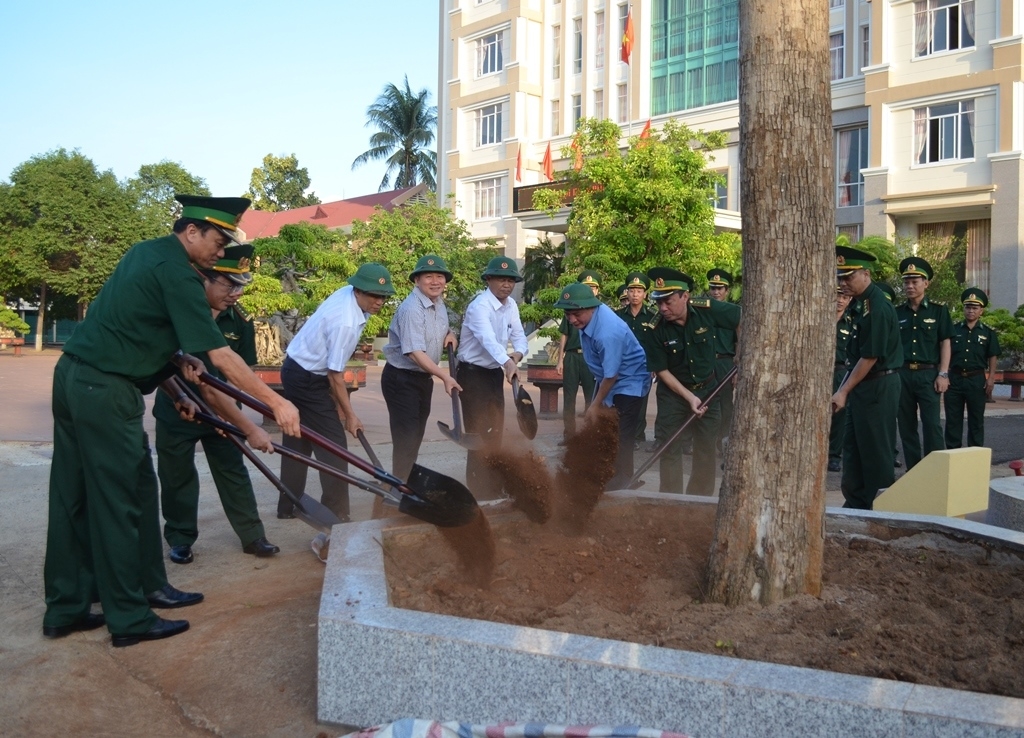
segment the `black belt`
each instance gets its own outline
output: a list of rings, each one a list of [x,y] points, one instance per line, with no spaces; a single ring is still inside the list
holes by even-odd
[[[892,374],[896,372],[896,369],[888,369],[868,373],[861,381],[867,381],[879,378],[880,377]]]
[[[734,355],[726,354],[720,354],[716,353],[716,359],[723,359],[730,358],[728,359],[734,358]]]
[[[925,369],[934,369],[937,365],[933,363],[908,362],[903,365],[904,367],[913,371]]]
[[[490,372],[502,371],[501,367],[490,368],[466,362],[458,363],[458,370],[468,370]]]
[[[689,390],[698,390],[702,389],[708,385],[715,380],[715,376],[713,374],[702,381],[694,383],[688,383],[684,382],[682,383],[685,388]]]
[[[973,370],[959,369],[951,369],[950,371],[958,376],[964,377],[968,377],[980,375],[985,373],[987,371],[984,369]]]
[[[565,352],[568,353],[582,353],[582,349],[566,349]]]

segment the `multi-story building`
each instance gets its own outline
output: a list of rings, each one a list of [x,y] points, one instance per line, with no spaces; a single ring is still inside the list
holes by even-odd
[[[716,225],[740,231],[738,121],[738,0],[633,0],[630,7],[625,0],[440,0],[440,35],[438,192],[442,202],[454,194],[456,214],[469,222],[474,237],[495,239],[509,256],[522,260],[526,249],[548,234],[565,232],[565,214],[555,218],[530,209],[530,190],[548,183],[540,162],[549,143],[557,160],[581,116],[604,117],[620,123],[624,137],[637,134],[649,119],[655,129],[668,118],[678,118],[692,128],[727,132],[727,147],[714,153],[711,167],[724,173],[726,183],[716,195]],[[835,169],[835,228],[855,241],[870,234],[913,241],[925,233],[962,236],[968,243],[967,281],[986,289],[997,306],[1015,307],[1024,301],[1024,209],[1021,198],[1024,104],[1024,0],[829,0]],[[631,13],[636,41],[628,66],[619,59],[627,13]],[[521,181],[516,181],[517,159],[521,159]],[[556,160],[556,170],[571,163]]]

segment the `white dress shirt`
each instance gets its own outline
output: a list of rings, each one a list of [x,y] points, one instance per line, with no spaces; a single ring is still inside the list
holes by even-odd
[[[286,349],[287,355],[309,372],[324,376],[330,371],[343,373],[347,362],[355,351],[368,317],[359,307],[355,297],[353,287],[349,285],[337,290],[324,301],[303,325]]]
[[[520,318],[518,304],[509,296],[503,305],[488,288],[473,299],[466,311],[461,331],[458,353],[459,360],[490,369],[502,367],[509,358],[508,344],[511,340],[514,351],[526,356],[528,345]]]

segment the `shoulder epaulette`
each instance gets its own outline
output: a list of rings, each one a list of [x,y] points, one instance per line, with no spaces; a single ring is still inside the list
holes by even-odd
[[[651,318],[648,324],[652,329],[658,325],[661,320],[661,316],[660,312]]]
[[[708,298],[690,298],[689,305],[700,308],[708,308],[711,304],[711,300]]]
[[[237,303],[232,307],[237,316],[246,322],[251,322],[253,318],[242,306]]]

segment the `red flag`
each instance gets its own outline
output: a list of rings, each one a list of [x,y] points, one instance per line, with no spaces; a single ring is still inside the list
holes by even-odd
[[[627,12],[627,16],[625,28],[621,44],[621,59],[624,63],[629,64],[631,54],[634,44],[635,39],[634,28],[631,13],[631,8]]]
[[[545,175],[549,181],[553,181],[554,178],[551,145],[549,140],[542,162],[542,168]]]
[[[522,177],[522,157],[521,144],[520,144],[517,155],[515,175],[515,181],[520,182]]]
[[[574,159],[574,165],[573,163],[574,170],[578,171],[582,169],[583,163],[583,155],[582,148],[579,142],[578,136],[574,136],[573,140],[570,147],[573,153]]]
[[[639,137],[641,139],[649,139],[651,130],[651,120],[649,119],[646,123]]]

